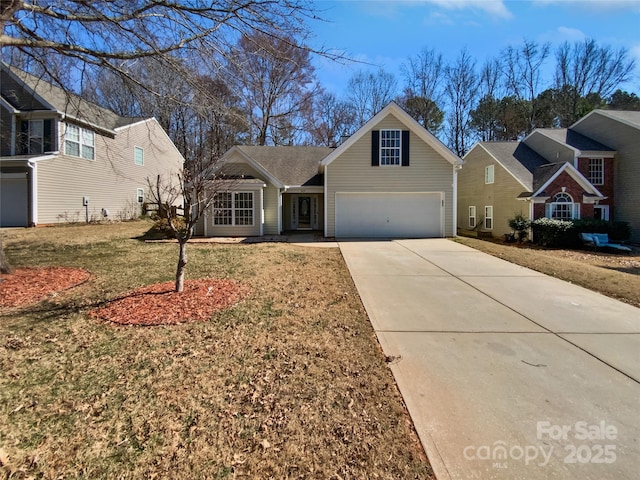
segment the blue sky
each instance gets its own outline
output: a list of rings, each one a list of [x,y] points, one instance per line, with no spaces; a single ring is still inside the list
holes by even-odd
[[[524,39],[551,43],[553,49],[562,42],[593,38],[601,45],[609,45],[615,48],[625,47],[637,64],[634,79],[622,88],[640,94],[640,0],[395,0],[317,0],[315,5],[321,10],[320,16],[328,21],[314,24],[315,44],[344,51],[348,57],[382,67],[395,74],[402,85],[400,66],[409,56],[413,56],[426,47],[442,53],[445,61],[454,59],[466,47],[479,64],[496,55],[507,46],[521,44]],[[341,96],[351,75],[359,69],[378,68],[361,64],[340,65],[320,58],[315,63],[321,84],[328,90]],[[554,59],[549,57],[547,71],[552,74]]]

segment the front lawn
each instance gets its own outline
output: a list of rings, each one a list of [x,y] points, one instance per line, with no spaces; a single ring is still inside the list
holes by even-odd
[[[89,310],[138,287],[172,280],[177,254],[176,244],[150,244],[135,239],[150,227],[145,221],[101,226],[69,226],[1,231],[6,253],[14,266],[62,266],[86,269],[92,276],[89,282],[27,307],[0,309],[0,478],[277,478],[357,478],[366,479],[433,478],[385,360],[339,251],[272,243],[248,245],[191,244],[186,278],[226,278],[245,284],[252,293],[232,308],[214,313],[210,321],[157,327],[119,326],[89,317]]]

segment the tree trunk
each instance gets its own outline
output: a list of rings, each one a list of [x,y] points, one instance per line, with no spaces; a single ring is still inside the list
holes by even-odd
[[[179,240],[179,256],[176,274],[175,292],[182,292],[184,289],[184,280],[185,268],[187,264],[186,245],[186,241],[183,242]]]
[[[13,269],[9,263],[5,256],[1,239],[0,240],[0,273],[5,274],[7,274],[12,273]]]

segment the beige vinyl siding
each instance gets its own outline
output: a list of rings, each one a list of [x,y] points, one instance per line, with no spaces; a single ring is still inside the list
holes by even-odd
[[[613,220],[630,222],[632,232],[631,241],[640,242],[640,130],[601,115],[593,115],[575,126],[576,131],[616,150],[614,161],[614,216]]]
[[[465,158],[465,163],[463,167],[458,173],[458,187],[457,218],[458,228],[462,230],[469,230],[469,206],[476,206],[476,230],[484,230],[485,206],[493,206],[493,227],[491,231],[494,236],[500,236],[511,231],[508,225],[508,220],[513,217],[515,213],[521,213],[529,219],[529,203],[517,200],[517,196],[527,189],[505,169],[479,145],[476,145]],[[494,183],[485,185],[485,168],[490,165],[494,165]]]
[[[214,225],[214,218],[211,208],[205,217],[205,236],[212,237],[236,237],[259,236],[261,228],[261,214],[263,206],[261,199],[261,193],[262,187],[256,184],[248,185],[239,185],[235,188],[231,188],[235,192],[253,192],[253,225]]]
[[[445,205],[445,236],[453,236],[453,166],[412,132],[410,134],[410,167],[394,166],[371,167],[371,132],[369,131],[328,166],[325,171],[326,193],[326,220],[327,224],[326,235],[330,237],[335,236],[335,192],[443,192]],[[391,113],[375,126],[374,130],[387,129],[396,129],[407,130],[406,126],[395,117]]]
[[[278,224],[278,196],[279,192],[277,187],[267,181],[267,187],[263,190],[264,212],[264,222],[263,233],[266,235],[276,235],[280,234]]]
[[[229,164],[222,168],[219,174],[224,175],[242,176],[251,177],[262,180],[266,186],[263,191],[263,201],[264,217],[263,234],[268,235],[276,235],[280,233],[278,229],[278,196],[279,192],[277,187],[268,181],[265,176],[253,168],[246,161],[237,151],[229,160]],[[258,219],[262,217],[262,212],[260,210]],[[210,230],[208,235],[213,235]],[[254,234],[259,235],[259,232]]]
[[[83,195],[89,197],[89,219],[100,219],[102,208],[106,209],[112,219],[140,213],[141,209],[136,197],[138,188],[143,188],[148,199],[148,179],[154,180],[159,173],[165,178],[171,176],[174,181],[182,166],[182,158],[160,126],[155,120],[149,120],[128,127],[118,131],[114,139],[95,133],[95,160],[89,160],[64,154],[64,124],[59,125],[60,139],[60,155],[51,160],[37,162],[37,186],[38,224],[47,224],[85,219],[85,208],[82,204]],[[134,164],[134,146],[142,146],[145,150],[145,166],[139,166]]]
[[[553,140],[549,137],[538,132],[525,140],[524,143],[536,152],[550,162],[569,162],[573,164],[575,157],[575,153],[573,149],[565,145],[563,145]]]

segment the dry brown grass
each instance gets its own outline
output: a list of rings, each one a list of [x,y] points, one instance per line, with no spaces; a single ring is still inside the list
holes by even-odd
[[[146,222],[106,226],[68,227],[2,232],[6,252],[15,266],[65,265],[89,270],[93,281],[34,306],[0,312],[0,460],[0,478],[318,478],[367,479],[431,478],[431,471],[338,249],[317,249],[281,244],[235,245],[191,245],[187,275],[192,278],[212,277],[233,279],[251,287],[249,298],[230,309],[216,313],[209,322],[159,327],[123,327],[94,320],[86,314],[92,307],[136,287],[172,279],[178,248],[171,244],[147,244],[134,239],[148,228]]]
[[[579,285],[636,306],[640,308],[640,254],[637,249],[631,255],[577,250],[557,250],[536,248],[530,245],[520,246],[516,244],[505,244],[498,241],[491,241],[462,237],[455,239],[461,243],[511,262]]]

